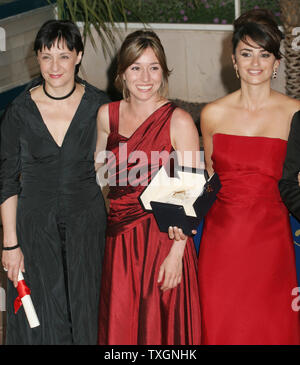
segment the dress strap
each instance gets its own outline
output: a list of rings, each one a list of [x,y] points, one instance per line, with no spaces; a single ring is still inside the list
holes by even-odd
[[[110,129],[110,133],[118,133],[119,127],[119,115],[120,101],[115,101],[117,102],[113,102],[109,103],[109,119]]]

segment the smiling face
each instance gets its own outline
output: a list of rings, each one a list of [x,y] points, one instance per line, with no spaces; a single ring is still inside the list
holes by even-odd
[[[252,40],[249,38],[247,38],[246,43],[240,41],[237,46],[235,53],[232,57],[235,69],[237,68],[241,80],[247,83],[252,84],[258,84],[266,82],[269,82],[273,75],[273,71],[277,69],[279,65],[279,61],[275,58],[274,54],[270,53],[258,45]]]
[[[40,51],[37,52],[37,58],[40,66],[40,70],[43,77],[47,85],[53,88],[61,87],[70,88],[74,85],[75,66],[80,63],[82,55],[82,51],[77,54],[75,48],[71,51],[67,48],[66,43],[62,41],[58,45],[57,42],[49,49],[45,47]]]
[[[159,90],[163,81],[163,75],[162,68],[154,52],[151,47],[148,47],[135,62],[126,69],[123,75],[123,79],[126,83],[126,86],[130,94],[130,98],[135,98],[142,101],[151,100],[156,100],[159,96]]]

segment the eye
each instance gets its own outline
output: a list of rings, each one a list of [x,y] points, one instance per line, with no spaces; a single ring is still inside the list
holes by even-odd
[[[249,52],[243,52],[242,51],[241,56],[246,57],[251,57],[251,53]]]
[[[153,66],[152,65],[151,70],[155,71],[159,70],[159,66]]]
[[[136,71],[138,71],[140,69],[139,66],[133,66],[132,65],[131,70]]]
[[[62,55],[61,58],[64,59],[69,59],[69,56],[66,55]]]
[[[45,60],[50,59],[50,57],[45,55],[41,57],[44,61]]]
[[[262,52],[261,57],[265,58],[269,58],[271,56],[270,53],[263,53]]]

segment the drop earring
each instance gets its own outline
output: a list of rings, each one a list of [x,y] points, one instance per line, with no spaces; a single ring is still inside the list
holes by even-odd
[[[239,80],[240,78],[240,77],[237,66],[233,67],[235,68],[236,76]]]
[[[277,77],[277,69],[274,69],[273,72],[273,79],[276,79]]]

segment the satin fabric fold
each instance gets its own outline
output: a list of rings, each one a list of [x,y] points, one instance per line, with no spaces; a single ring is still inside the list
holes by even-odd
[[[85,92],[68,130],[62,146],[58,146],[50,134],[28,89],[18,96],[9,107],[3,118],[1,125],[1,160],[0,189],[1,203],[13,195],[18,195],[17,218],[17,235],[24,257],[25,272],[23,277],[31,291],[31,297],[40,322],[40,326],[30,329],[22,307],[15,316],[13,312],[13,301],[16,296],[16,290],[9,280],[7,292],[7,330],[6,343],[11,345],[90,344],[97,344],[99,292],[106,223],[106,213],[104,200],[96,180],[94,165],[94,153],[96,145],[97,131],[96,117],[99,107],[108,100],[103,92],[83,81]],[[64,225],[65,232],[63,240],[58,225],[58,218]]]
[[[201,309],[202,313],[202,343],[221,345],[259,345],[300,344],[300,328],[299,313],[292,310],[292,290],[297,286],[294,248],[287,210],[280,198],[278,186],[286,151],[286,141],[274,138],[237,136],[216,133],[213,138],[213,168],[219,175],[222,186],[215,203],[206,217],[200,246],[198,271]]]
[[[138,198],[151,178],[168,159],[169,155],[173,150],[170,139],[170,120],[175,107],[172,103],[167,103],[154,112],[128,139],[118,133],[120,101],[109,104],[110,132],[107,149],[114,153],[109,161],[111,172],[111,181],[117,182],[117,186],[111,186],[109,194],[110,206],[100,299],[99,344],[121,345],[125,344],[130,345],[142,344],[146,345],[199,344],[201,335],[197,274],[197,257],[192,239],[188,240],[184,254],[182,282],[178,287],[163,293],[157,280],[160,267],[167,256],[173,243],[166,233],[160,232],[152,214],[143,210]],[[139,166],[143,172],[138,178],[140,185],[132,186],[136,179],[129,181],[130,174],[137,165],[127,160],[134,151],[141,151],[147,156],[139,161]],[[152,151],[160,152],[165,151],[161,159],[151,164],[151,155]],[[126,155],[124,152],[126,144]]]

